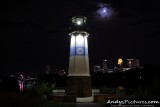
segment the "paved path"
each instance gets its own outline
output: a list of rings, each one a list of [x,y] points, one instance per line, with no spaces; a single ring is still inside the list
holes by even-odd
[[[76,103],[76,107],[100,107],[100,104],[96,103]]]

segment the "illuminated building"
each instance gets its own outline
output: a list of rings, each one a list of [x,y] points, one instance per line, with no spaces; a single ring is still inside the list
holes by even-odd
[[[122,58],[119,58],[118,61],[117,65],[114,69],[114,71],[118,72],[122,72],[123,70],[123,65],[122,67],[123,63],[123,62]]]
[[[129,68],[132,68],[139,67],[139,59],[127,59],[127,64]]]
[[[108,60],[102,60],[102,69],[103,73],[106,73],[108,68],[107,61]]]
[[[94,65],[93,73],[94,71],[94,73],[101,72],[101,68],[100,65]]]
[[[88,49],[88,45],[87,38],[89,34],[88,33],[86,30],[86,17],[80,16],[75,16],[77,17],[73,17],[71,21],[72,21],[72,30],[70,34],[69,34],[71,38],[70,47],[70,52],[69,65],[69,69],[67,79],[67,83],[66,94],[69,95],[74,95],[78,97],[76,98],[83,98],[92,96],[91,83],[91,81],[89,69],[89,64]]]
[[[122,58],[119,58],[118,60],[118,64],[120,67],[123,63],[123,62]]]

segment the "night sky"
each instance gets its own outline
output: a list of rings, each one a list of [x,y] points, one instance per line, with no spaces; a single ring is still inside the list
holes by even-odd
[[[0,73],[38,73],[43,71],[45,64],[50,64],[54,69],[61,68],[68,69],[69,56],[70,40],[69,32],[70,22],[70,18],[76,15],[85,15],[88,19],[88,26],[90,35],[88,39],[89,51],[90,67],[96,64],[101,64],[101,60],[107,59],[109,67],[111,68],[117,63],[117,59],[121,57],[125,60],[128,58],[139,58],[141,67],[145,64],[159,64],[160,56],[160,14],[159,10],[160,8],[158,0],[19,0],[7,1],[0,3],[1,11],[1,18],[0,22],[1,27],[0,31],[1,33],[2,47],[4,55],[2,56],[5,70],[1,69]],[[105,4],[109,5],[113,12],[110,17],[102,17],[96,12],[100,8],[98,4]]]

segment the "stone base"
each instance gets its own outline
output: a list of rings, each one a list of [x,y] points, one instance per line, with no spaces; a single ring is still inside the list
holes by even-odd
[[[78,97],[88,97],[92,96],[91,81],[91,80],[90,76],[68,76],[67,78],[67,82],[66,95],[74,95]]]

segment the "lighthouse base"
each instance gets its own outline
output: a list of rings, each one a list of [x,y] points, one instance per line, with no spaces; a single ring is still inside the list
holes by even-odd
[[[69,76],[68,75],[67,80],[66,95],[75,95],[77,97],[83,97],[81,98],[85,97],[89,97],[92,96],[91,81],[91,80],[90,76]]]

